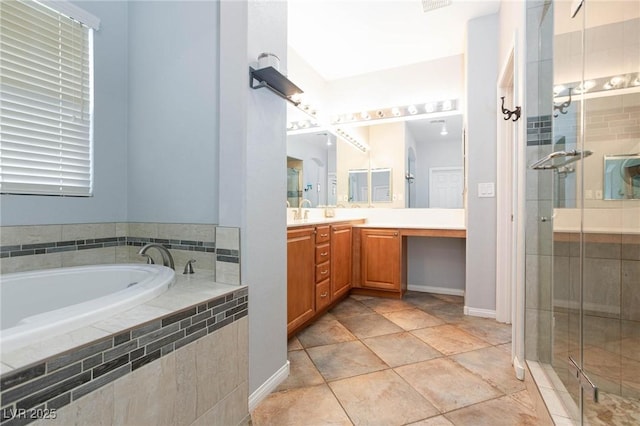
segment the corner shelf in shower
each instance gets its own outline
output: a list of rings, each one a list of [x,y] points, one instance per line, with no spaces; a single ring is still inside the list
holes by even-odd
[[[296,106],[300,103],[291,99],[294,95],[301,94],[304,92],[285,76],[273,67],[270,66],[265,68],[257,69],[250,67],[250,87],[253,89],[266,88],[268,89],[280,97],[290,102]],[[258,83],[254,84],[256,80]]]

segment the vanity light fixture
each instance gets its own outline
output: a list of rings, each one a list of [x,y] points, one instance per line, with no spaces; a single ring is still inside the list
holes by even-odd
[[[341,128],[336,128],[335,131],[340,137],[349,143],[354,147],[364,153],[369,149],[369,146],[365,143],[359,140],[351,135]]]
[[[625,78],[621,76],[617,76],[613,77],[602,86],[606,90],[614,89],[615,88],[619,88],[623,86],[625,82]]]
[[[562,85],[556,85],[555,87],[554,85],[553,92],[554,96],[557,96],[564,92],[566,90],[566,86]]]
[[[415,104],[365,110],[357,113],[352,113],[331,114],[329,124],[334,125],[351,123],[355,124],[362,121],[389,120],[399,119],[405,117],[409,117],[413,116],[417,118],[426,114],[435,114],[445,112],[453,111],[457,110],[458,104],[457,100],[447,100],[424,103],[419,109]]]
[[[596,82],[592,80],[586,80],[578,85],[578,86],[574,88],[574,92],[575,92],[579,94],[585,93],[596,86]]]

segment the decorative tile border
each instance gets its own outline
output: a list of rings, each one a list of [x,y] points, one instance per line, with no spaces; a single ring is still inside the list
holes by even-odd
[[[54,414],[56,410],[109,383],[139,368],[240,319],[248,314],[248,289],[243,288],[225,296],[221,296],[145,324],[96,341],[91,344],[48,359],[40,363],[3,375],[0,380],[0,423],[4,426],[24,425],[36,420],[39,414]]]
[[[527,146],[538,145],[548,145],[552,143],[552,123],[550,115],[545,115],[541,116],[537,116],[527,117]]]
[[[121,246],[137,246],[141,247],[148,243],[156,243],[161,244],[169,249],[193,251],[212,253],[216,252],[216,246],[215,242],[196,241],[184,240],[172,240],[157,238],[117,237],[105,238],[78,240],[62,241],[30,244],[10,245],[0,246],[0,257],[3,258],[53,253],[110,247]]]

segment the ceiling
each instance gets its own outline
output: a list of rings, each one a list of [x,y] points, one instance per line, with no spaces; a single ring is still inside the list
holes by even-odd
[[[500,1],[478,0],[453,0],[451,5],[427,12],[423,11],[422,0],[288,0],[288,28],[289,46],[294,50],[327,81],[431,60],[463,53],[467,20],[498,12]]]

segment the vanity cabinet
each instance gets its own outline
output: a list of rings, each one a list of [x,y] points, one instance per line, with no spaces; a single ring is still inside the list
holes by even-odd
[[[352,223],[339,223],[338,224],[296,227],[289,227],[287,234],[287,292],[287,330],[289,337],[302,328],[311,321],[322,314],[342,298],[347,296],[351,287],[353,266],[352,257]]]
[[[388,229],[362,228],[360,232],[360,279],[359,288],[386,292],[395,297],[401,297],[406,289],[406,280],[402,278],[406,268],[402,263],[406,257],[401,255],[403,251],[403,245],[407,242],[402,237],[398,229]]]
[[[302,228],[291,228],[287,232],[287,332],[291,332],[312,318],[315,313],[316,285],[315,272],[315,254],[316,250],[315,235],[315,227],[304,227]]]
[[[352,282],[352,224],[342,224],[340,225],[333,225],[331,228],[331,290],[332,298],[336,300],[349,292]]]

